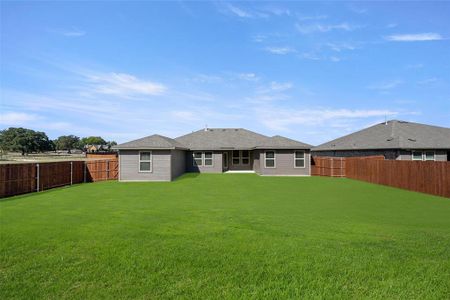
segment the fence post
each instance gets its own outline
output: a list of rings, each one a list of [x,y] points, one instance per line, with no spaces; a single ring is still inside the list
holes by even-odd
[[[334,159],[333,158],[329,159],[331,160],[331,177],[335,176],[334,175],[334,169],[333,171],[334,165]]]
[[[340,161],[340,165],[341,173],[341,177],[345,177],[344,176],[343,172],[344,174],[343,167],[343,159],[341,156]]]
[[[84,161],[84,183],[86,183],[86,171],[87,165],[86,167],[87,163],[88,162]]]
[[[70,165],[70,185],[73,185],[73,163],[71,160]]]
[[[107,174],[106,179],[107,181],[109,178],[109,160],[107,160],[107,173],[106,176]]]
[[[40,182],[39,178],[40,176],[40,167],[38,162],[36,165],[37,174],[36,178],[37,186],[37,192],[39,192],[39,188]]]

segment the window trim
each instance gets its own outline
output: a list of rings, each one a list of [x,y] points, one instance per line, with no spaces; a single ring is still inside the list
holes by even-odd
[[[214,165],[214,152],[212,151],[204,151],[203,154],[203,167],[213,167]],[[211,158],[208,158],[209,159],[211,160],[211,165],[207,165],[205,164],[206,158],[207,160],[206,155],[206,153],[211,153]]]
[[[138,172],[141,173],[152,173],[153,169],[153,157],[152,152],[153,151],[149,150],[141,151],[139,151]],[[150,162],[150,170],[141,170],[141,162]],[[150,159],[148,160],[141,160],[141,153],[149,153],[150,155]]]
[[[199,151],[193,151],[192,154],[192,163],[193,167],[203,167],[203,152]],[[201,159],[201,165],[199,165],[196,163],[196,159]],[[196,158],[195,155],[195,153],[199,153],[201,154],[200,158]]]
[[[302,169],[306,168],[306,151],[302,150],[295,150],[294,153],[294,168]],[[303,167],[297,167],[296,165],[296,161],[298,160],[302,160],[303,162]],[[302,152],[303,154],[303,158],[297,158],[296,155],[297,152]]]
[[[436,151],[434,150],[411,150],[411,160],[414,161],[436,161]],[[414,154],[416,153],[421,153],[421,158],[419,159],[414,158]],[[427,153],[433,153],[433,159],[427,159]]]
[[[192,163],[193,167],[201,167],[210,168],[214,167],[214,151],[193,151],[192,154]],[[197,158],[197,159],[201,159],[201,165],[196,164],[194,153],[201,153],[201,158]],[[206,153],[211,153],[211,158],[209,158],[207,159],[211,159],[212,163],[211,165],[206,165],[205,162],[207,158],[206,158]]]
[[[241,154],[240,150],[232,150],[232,166],[240,166],[241,158]],[[238,152],[238,156],[236,156],[238,157],[234,156],[234,152],[236,151]],[[235,159],[239,160],[238,161],[238,162],[236,165],[234,162]]]
[[[274,150],[268,150],[264,151],[264,168],[267,168],[272,169],[276,168],[276,151]],[[274,161],[274,166],[272,167],[268,167],[266,163],[268,159]],[[272,158],[267,158],[267,152],[272,152],[274,153],[274,157]]]
[[[436,154],[435,152],[437,151],[430,151],[432,150],[428,151],[423,151],[423,160],[426,161],[435,161],[436,159]],[[433,159],[427,159],[426,154],[428,153],[426,152],[431,153],[433,153]]]
[[[232,165],[235,166],[249,166],[251,163],[251,151],[249,150],[232,150]],[[247,151],[248,152],[248,156],[244,157],[243,155],[243,151]],[[238,156],[233,156],[234,152],[235,151],[239,152],[238,153]],[[248,163],[244,164],[243,161],[245,159],[249,160],[248,161]],[[239,161],[238,163],[234,163],[234,159],[236,159]]]
[[[417,150],[413,150],[412,152],[411,150],[411,157],[413,161],[423,161],[423,156],[424,152],[422,151]],[[414,156],[415,153],[421,153],[421,157],[420,159],[416,159]]]
[[[240,165],[243,166],[249,166],[250,164],[250,151],[248,150],[240,150]],[[244,157],[243,155],[243,151],[247,151],[248,155],[249,156]],[[248,163],[246,164],[243,163],[243,160],[246,159],[248,160]]]

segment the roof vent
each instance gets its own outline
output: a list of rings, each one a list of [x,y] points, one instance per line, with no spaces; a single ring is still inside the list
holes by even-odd
[[[238,131],[240,129],[235,129],[235,131]]]
[[[385,141],[391,141],[395,139],[392,137],[389,138]]]
[[[205,126],[204,130],[205,132],[208,131],[208,128],[206,123]]]
[[[416,139],[410,138],[407,139],[410,141],[416,142]]]

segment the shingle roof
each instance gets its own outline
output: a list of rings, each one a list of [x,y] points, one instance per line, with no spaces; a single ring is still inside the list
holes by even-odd
[[[266,148],[303,149],[310,149],[312,146],[286,138],[280,136],[270,137],[260,134],[241,128],[206,128],[174,139],[192,150],[213,150],[236,149],[253,149],[257,148],[262,149]]]
[[[390,121],[381,123],[354,133],[342,137],[320,145],[312,149],[314,151],[344,150],[390,149],[450,149],[450,128],[440,127],[410,122],[392,120]]]
[[[162,136],[156,134],[128,142],[120,144],[111,148],[115,149],[186,149],[186,147],[177,141],[168,137]]]
[[[281,136],[277,135],[276,136],[270,137],[266,139],[262,145],[257,145],[256,148],[273,149],[311,149],[313,145],[311,145],[294,140]]]

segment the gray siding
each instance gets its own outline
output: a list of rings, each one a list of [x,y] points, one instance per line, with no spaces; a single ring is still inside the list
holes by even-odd
[[[385,159],[398,160],[412,160],[412,151],[404,150],[389,149],[385,150],[382,149],[378,150],[347,150],[325,151],[313,151],[312,154],[313,156],[324,157],[324,156],[331,157],[353,157],[376,156],[381,155],[385,157]],[[435,161],[447,161],[447,150],[435,150]],[[426,151],[424,150],[417,149],[421,151]],[[427,152],[431,150],[426,150]]]
[[[445,150],[422,150],[418,149],[417,151],[434,151],[435,153],[435,161],[447,161],[447,151]],[[398,159],[401,160],[412,160],[412,151],[401,151],[401,152]]]
[[[172,150],[171,153],[171,176],[172,180],[180,176],[185,173],[186,169],[185,158],[186,156],[185,151],[179,150]]]
[[[378,150],[347,150],[325,151],[312,151],[312,156],[325,157],[354,157],[375,156],[383,156],[387,159],[398,159],[399,155],[399,150]]]
[[[233,165],[232,160],[232,151],[227,151],[228,153],[228,162],[229,170],[234,171],[250,171],[255,169],[253,169],[254,159],[254,151],[249,151],[249,163],[248,165],[244,165],[236,164],[238,165]]]
[[[294,168],[294,154],[295,150],[275,150],[276,164],[276,168],[265,168],[264,161],[264,149],[259,151],[255,151],[254,160],[255,160],[254,164],[260,165],[255,167],[255,171],[256,171],[261,175],[310,175],[310,154],[309,150],[305,150],[305,168]]]
[[[121,181],[171,181],[171,150],[152,150],[152,172],[139,172],[139,150],[120,150],[119,155],[120,164],[119,167],[119,177]]]
[[[200,166],[198,167],[193,165],[193,151],[186,151],[186,156],[185,154],[186,160],[186,171],[189,172],[211,173],[222,173],[222,151],[205,151],[208,152],[213,152],[213,166]],[[198,151],[201,152],[205,152],[203,151]]]

